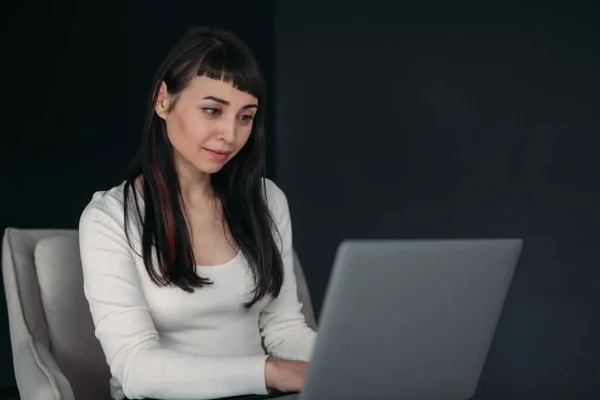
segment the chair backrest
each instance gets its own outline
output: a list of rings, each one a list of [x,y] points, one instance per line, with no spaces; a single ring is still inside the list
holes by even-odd
[[[9,304],[9,313],[22,313],[22,318],[10,320],[11,325],[23,323],[24,327],[11,327],[11,339],[13,350],[24,339],[17,336],[30,335],[36,341],[47,348],[70,383],[76,399],[96,400],[110,398],[109,384],[110,373],[102,350],[94,335],[94,328],[86,299],[83,292],[83,278],[78,243],[78,235],[76,230],[29,230],[7,229],[4,239],[4,248],[3,265],[4,273],[14,273],[13,287],[5,287],[6,294],[10,291],[17,291],[18,304]],[[296,254],[294,253],[298,293],[308,325],[316,329],[316,323],[309,293],[301,266]]]

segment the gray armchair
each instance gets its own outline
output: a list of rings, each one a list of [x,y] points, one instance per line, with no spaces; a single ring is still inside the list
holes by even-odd
[[[15,374],[20,395],[22,400],[105,400],[110,399],[109,383],[110,373],[100,346],[94,335],[94,328],[86,300],[84,296],[77,230],[24,230],[8,228],[4,235],[2,264],[9,319]],[[295,271],[298,284],[298,293],[309,326],[317,328],[310,297],[299,261],[295,253]]]

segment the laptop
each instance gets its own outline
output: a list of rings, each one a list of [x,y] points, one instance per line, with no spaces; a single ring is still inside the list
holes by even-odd
[[[345,240],[338,248],[320,317],[317,340],[302,392],[294,394],[274,392],[266,396],[239,396],[234,399],[334,400],[468,400],[474,395],[523,244],[521,239],[479,239],[475,240]]]
[[[318,337],[301,394],[295,394],[301,400],[466,400],[474,395],[522,247],[522,239],[487,239],[483,240],[346,240],[339,246],[319,320]]]

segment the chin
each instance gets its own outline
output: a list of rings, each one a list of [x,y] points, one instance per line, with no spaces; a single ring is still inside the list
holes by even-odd
[[[205,165],[196,165],[197,170],[207,174],[214,174],[218,172],[224,167],[226,163],[216,163],[215,164],[209,165],[203,164]]]

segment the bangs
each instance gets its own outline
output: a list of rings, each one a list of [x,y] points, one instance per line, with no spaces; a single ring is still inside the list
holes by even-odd
[[[155,80],[155,87],[151,104],[155,104],[161,81],[165,82],[170,93],[177,94],[187,86],[195,77],[204,76],[229,83],[238,90],[248,93],[257,98],[263,104],[265,96],[265,91],[263,77],[257,62],[250,50],[237,36],[224,32],[215,32],[204,29],[193,29],[185,35],[169,54]]]
[[[226,43],[217,43],[207,50],[203,57],[198,64],[195,73],[198,76],[205,76],[212,79],[218,79],[231,84],[238,90],[249,93],[260,100],[263,96],[262,79],[259,69],[251,55],[247,54],[241,49]]]

